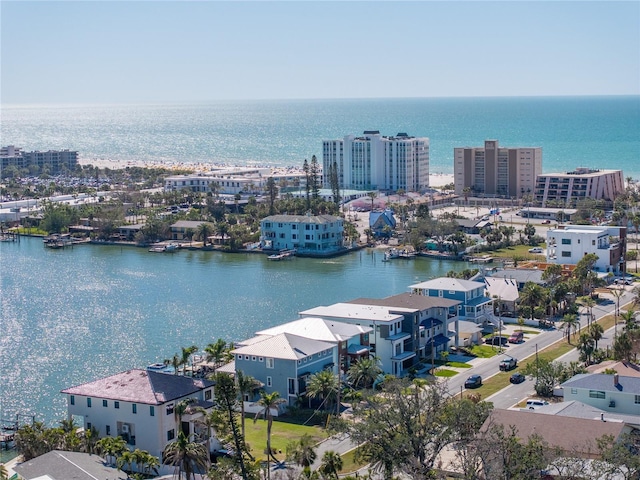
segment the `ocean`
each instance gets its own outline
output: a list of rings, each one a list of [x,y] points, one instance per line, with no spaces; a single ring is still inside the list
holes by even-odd
[[[3,145],[16,145],[27,150],[76,149],[84,161],[105,160],[140,162],[198,162],[239,165],[300,166],[314,154],[321,160],[323,140],[341,138],[349,134],[360,134],[365,130],[378,130],[385,136],[402,132],[430,139],[430,173],[453,174],[453,148],[468,146],[482,146],[487,139],[497,139],[502,147],[543,147],[543,173],[570,171],[578,167],[623,170],[625,176],[640,179],[640,96],[595,97],[450,98],[320,100],[224,101],[195,104],[23,106],[3,105],[0,131]]]

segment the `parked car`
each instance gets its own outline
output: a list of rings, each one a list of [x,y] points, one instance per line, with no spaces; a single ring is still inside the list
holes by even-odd
[[[528,250],[529,253],[538,253],[536,254],[542,253],[542,248],[538,247],[535,247]]]
[[[513,373],[510,377],[510,383],[514,384],[518,384],[524,382],[526,378],[524,374],[520,373]]]
[[[481,386],[482,386],[482,377],[479,375],[471,375],[465,382],[464,386],[468,389],[473,388],[477,388]]]
[[[509,336],[508,341],[510,343],[520,343],[524,341],[524,333],[522,332],[514,332]]]
[[[533,400],[528,400],[526,403],[526,408],[531,409],[536,409],[550,404],[548,401],[536,400],[531,399]]]
[[[508,371],[513,369],[516,368],[517,364],[517,359],[512,357],[510,357],[502,360],[499,365],[499,369],[502,371]]]
[[[544,220],[543,220],[542,224],[549,224],[552,222],[548,219]]]
[[[485,339],[485,343],[489,345],[503,345],[507,344],[508,337],[505,335],[500,336],[496,335],[497,336],[488,337]]]

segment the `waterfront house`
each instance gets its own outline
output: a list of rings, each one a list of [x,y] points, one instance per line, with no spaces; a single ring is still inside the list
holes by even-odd
[[[460,319],[480,324],[486,327],[491,325],[499,328],[499,321],[493,314],[492,307],[493,299],[485,295],[486,286],[483,282],[447,277],[441,277],[412,285],[409,287],[413,294],[459,301],[458,310],[458,315]]]
[[[330,215],[309,215],[275,215],[264,218],[260,223],[261,232],[260,237],[261,248],[268,250],[295,250],[300,253],[307,254],[328,254],[335,253],[343,249],[343,219]]]
[[[563,396],[564,401],[576,400],[592,406],[607,412],[622,414],[640,415],[640,378],[613,374],[596,374],[589,373],[576,375],[562,384]]]
[[[180,220],[170,225],[171,239],[179,241],[186,241],[190,240],[187,235],[187,231],[191,231],[195,237],[198,233],[199,226],[203,224],[207,224],[210,228],[211,235],[215,232],[215,225],[209,222],[199,221]]]
[[[77,418],[86,431],[94,427],[100,436],[121,436],[127,443],[130,448],[139,448],[161,458],[162,452],[166,445],[174,440],[181,429],[186,435],[199,434],[201,428],[196,421],[204,416],[196,407],[201,407],[206,410],[213,406],[213,381],[138,369],[132,369],[120,373],[62,390],[67,398],[67,409],[69,418]],[[182,401],[192,402],[185,413],[180,419],[176,414],[176,406]]]
[[[386,209],[382,211],[371,211],[369,215],[369,227],[373,232],[375,237],[390,237],[396,226],[396,220],[391,209]]]
[[[403,319],[400,328],[401,332],[410,336],[404,339],[403,351],[416,353],[410,362],[403,362],[403,371],[411,367],[417,360],[435,358],[442,352],[453,346],[459,346],[458,309],[459,301],[436,297],[419,296],[408,293],[405,293],[380,299],[360,298],[346,303],[379,306],[386,308],[389,314],[403,315]],[[395,359],[399,360],[396,355]]]
[[[234,356],[234,371],[240,371],[254,378],[262,383],[264,391],[268,393],[279,392],[281,397],[287,400],[288,405],[294,405],[297,399],[306,393],[306,386],[310,376],[325,369],[329,369],[337,374],[338,352],[337,344],[331,342],[318,340],[288,333],[280,333],[275,335],[263,334],[237,343],[235,349],[231,352]],[[252,398],[244,398],[245,401],[251,402]],[[244,411],[251,411],[250,407]]]
[[[380,299],[357,299],[350,302],[333,304],[329,306],[320,306],[300,312],[301,317],[318,317],[334,321],[371,328],[373,332],[369,334],[369,352],[378,359],[383,372],[401,377],[410,368],[416,364],[419,358],[429,356],[432,349],[439,351],[446,349],[455,332],[449,331],[449,326],[455,327],[456,314],[458,302],[445,299],[413,298],[408,294]]]
[[[627,228],[618,226],[576,225],[566,225],[547,230],[547,241],[546,258],[548,263],[577,264],[586,254],[595,254],[598,258],[594,266],[594,270],[618,275],[626,271],[625,261]]]

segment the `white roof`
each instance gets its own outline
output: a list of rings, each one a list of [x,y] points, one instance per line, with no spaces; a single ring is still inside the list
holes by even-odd
[[[348,340],[361,334],[372,332],[372,328],[329,320],[316,317],[307,317],[257,332],[257,335],[266,335],[273,336],[282,333],[288,333],[311,339],[324,341],[333,343]]]
[[[232,354],[239,354],[269,357],[281,359],[294,360],[301,359],[325,350],[335,348],[334,344],[302,337],[287,333],[282,333],[274,336],[263,335],[264,340],[232,350]]]
[[[508,278],[490,277],[485,277],[486,284],[488,293],[490,297],[499,297],[502,301],[514,302],[519,298],[518,285],[517,281]]]
[[[300,312],[301,316],[306,317],[310,316],[321,317],[338,318],[384,322],[392,322],[404,319],[403,315],[393,314],[389,314],[389,307],[371,305],[367,305],[344,303],[337,303],[329,306],[321,306]]]
[[[432,289],[441,290],[470,291],[479,288],[484,288],[484,283],[475,281],[468,280],[449,277],[440,277],[435,279],[412,285],[408,288],[415,289]]]

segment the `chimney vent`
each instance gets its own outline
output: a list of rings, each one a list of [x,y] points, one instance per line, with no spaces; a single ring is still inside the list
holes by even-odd
[[[618,374],[614,374],[613,378],[614,382],[614,386],[618,386],[619,382],[619,378]]]

